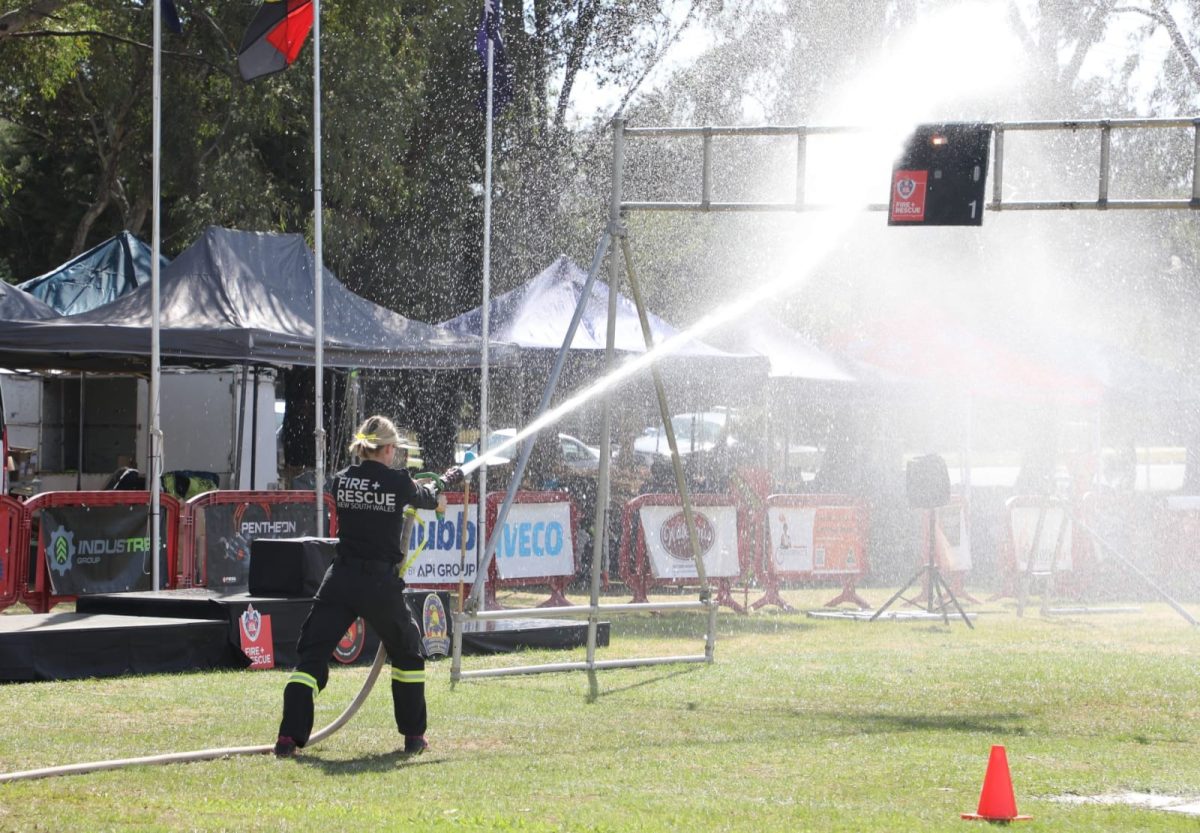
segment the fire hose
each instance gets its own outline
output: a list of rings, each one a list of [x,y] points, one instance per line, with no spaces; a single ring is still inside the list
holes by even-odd
[[[94,772],[135,766],[194,762],[243,755],[259,755],[273,752],[274,744],[229,747],[119,759],[115,759],[4,773],[0,773],[0,783]],[[343,712],[333,721],[311,735],[308,745],[314,744],[328,737],[345,725],[359,709],[375,684],[387,655],[386,647],[381,642],[364,684]],[[406,509],[402,535],[402,549],[406,547],[417,512],[410,508]],[[400,575],[424,550],[427,538],[402,562]]]

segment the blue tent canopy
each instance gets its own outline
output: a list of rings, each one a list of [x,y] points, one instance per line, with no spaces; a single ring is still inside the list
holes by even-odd
[[[128,231],[124,231],[47,273],[19,284],[20,288],[44,302],[62,315],[73,315],[86,312],[115,300],[149,282],[151,277],[151,248]],[[169,261],[160,257],[160,266],[165,267]]]

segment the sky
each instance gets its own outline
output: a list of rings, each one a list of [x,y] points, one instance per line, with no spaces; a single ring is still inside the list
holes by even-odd
[[[1147,16],[1132,12],[1118,13],[1107,28],[1103,39],[1091,48],[1081,70],[1082,79],[1113,77],[1130,57],[1131,39],[1136,31],[1148,23]],[[691,23],[640,88],[644,93],[664,85],[676,71],[692,64],[719,40],[718,33],[703,19]],[[1157,26],[1151,36],[1140,41],[1136,46],[1142,59],[1129,84],[1133,100],[1146,103],[1140,115],[1149,115],[1149,102],[1159,77],[1160,69],[1172,48],[1168,33],[1164,27]],[[614,114],[625,90],[613,87],[601,88],[594,75],[584,74],[577,81],[569,113],[576,124],[590,124],[598,117],[609,118]],[[744,124],[760,124],[765,122],[762,106],[751,97],[744,101]],[[1168,3],[1176,20],[1183,26],[1191,14],[1187,2]],[[1026,20],[1035,19],[1037,3],[1033,0],[1017,0]],[[690,0],[679,0],[674,7],[673,22],[677,25],[683,21]],[[1134,0],[1127,7],[1148,8],[1149,2]],[[988,55],[989,60],[996,60],[996,55]]]

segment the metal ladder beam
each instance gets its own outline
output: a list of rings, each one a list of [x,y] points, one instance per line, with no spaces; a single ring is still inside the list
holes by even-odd
[[[993,136],[992,171],[992,199],[984,208],[990,211],[1130,210],[1191,210],[1200,208],[1200,117],[997,122],[988,124]],[[702,159],[699,200],[657,201],[624,200],[620,204],[621,211],[776,213],[828,210],[836,206],[807,201],[805,184],[808,153],[808,137],[866,133],[868,128],[849,126],[794,126],[767,125],[750,127],[718,126],[692,127],[625,127],[624,134],[628,139],[700,139]],[[1003,188],[1006,161],[1005,136],[1017,132],[1058,132],[1076,134],[1091,131],[1098,132],[1100,150],[1097,162],[1097,190],[1095,199],[1003,200]],[[1112,135],[1114,131],[1157,130],[1162,129],[1190,129],[1193,135],[1191,167],[1191,194],[1189,198],[1110,199]],[[713,199],[713,140],[716,136],[737,139],[793,137],[796,143],[795,194],[793,201],[721,201]],[[865,205],[867,211],[887,211],[888,205],[882,202]]]

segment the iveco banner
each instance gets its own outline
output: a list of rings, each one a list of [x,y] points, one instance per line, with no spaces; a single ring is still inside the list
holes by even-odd
[[[503,579],[533,578],[574,575],[576,569],[571,524],[571,503],[565,502],[514,504],[511,508],[504,526],[499,532],[495,558],[499,577]]]
[[[202,513],[203,529],[198,539],[203,541],[203,550],[206,561],[207,585],[210,590],[223,593],[238,593],[247,591],[250,550],[250,543],[257,538],[294,538],[316,535],[312,501],[266,504],[253,501],[205,506]]]
[[[40,511],[40,540],[44,549],[52,590],[55,595],[73,595],[150,590],[153,573],[148,530],[148,505],[131,506],[47,507]],[[167,575],[166,534],[160,537],[160,572]]]

